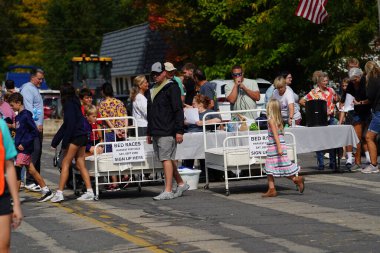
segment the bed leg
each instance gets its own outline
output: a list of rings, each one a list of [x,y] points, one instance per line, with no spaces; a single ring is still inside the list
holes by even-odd
[[[95,200],[98,200],[99,198],[99,186],[98,177],[96,173],[95,174],[95,192],[96,192],[95,196]]]
[[[138,192],[141,192],[142,191],[142,187],[141,182],[138,182]]]
[[[225,173],[225,182],[226,196],[229,196],[230,192],[229,190],[228,175],[228,171],[226,167],[224,171]]]
[[[205,187],[204,185],[204,189],[209,189],[209,183],[208,168],[206,164],[205,168],[206,182]]]

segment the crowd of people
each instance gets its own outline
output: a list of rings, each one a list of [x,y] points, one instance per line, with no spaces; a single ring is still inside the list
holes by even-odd
[[[59,183],[57,190],[53,192],[46,184],[40,172],[43,135],[43,101],[38,89],[44,78],[44,72],[37,68],[31,75],[30,81],[17,90],[11,80],[6,81],[6,91],[0,100],[0,156],[4,162],[0,163],[0,226],[7,229],[0,231],[0,247],[5,247],[8,241],[11,224],[15,228],[20,224],[22,217],[19,198],[17,192],[21,184],[23,167],[27,169],[26,188],[32,191],[41,191],[41,196],[38,201],[62,202],[65,198],[63,194],[73,160],[83,179],[86,190],[77,200],[88,201],[95,199],[89,174],[85,164],[85,157],[95,153],[112,152],[112,145],[94,146],[99,143],[125,140],[127,136],[125,129],[129,120],[113,118],[127,116],[127,110],[123,102],[115,98],[111,83],[104,83],[101,88],[103,99],[97,106],[93,105],[93,93],[85,87],[78,92],[70,83],[62,85],[60,89],[63,108],[63,123],[51,142],[51,148],[56,149],[60,143],[63,153]],[[346,164],[348,170],[366,173],[378,173],[376,139],[380,129],[380,68],[376,62],[370,61],[365,64],[364,72],[360,69],[359,62],[353,58],[348,61],[348,77],[342,80],[339,93],[329,86],[329,75],[322,71],[315,71],[313,75],[315,86],[311,91],[301,98],[291,89],[292,77],[291,73],[285,71],[277,76],[265,94],[266,112],[268,123],[268,153],[264,171],[268,176],[268,190],[262,197],[276,197],[277,193],[274,184],[274,177],[287,177],[295,183],[301,193],[305,190],[304,177],[298,175],[300,167],[288,160],[284,136],[284,127],[300,125],[302,120],[301,106],[307,106],[307,101],[320,100],[326,101],[328,125],[349,124],[353,126],[360,141],[356,147],[344,147],[344,153],[347,157]],[[221,116],[213,114],[202,121],[203,114],[219,111],[215,84],[207,80],[205,72],[191,63],[185,64],[180,73],[171,62],[156,62],[151,67],[150,77],[154,82],[150,85],[146,76],[141,75],[134,78],[130,96],[132,104],[132,115],[136,123],[138,136],[146,136],[147,144],[152,144],[156,156],[162,163],[165,179],[165,189],[153,200],[167,200],[179,197],[190,188],[178,172],[178,162],[175,157],[178,144],[182,143],[184,133],[199,132],[203,131],[203,124],[217,124],[222,121]],[[260,92],[256,80],[245,78],[242,66],[236,65],[231,68],[232,81],[225,86],[226,99],[231,103],[231,110],[246,110],[255,109],[260,98]],[[199,120],[191,123],[184,116],[184,111],[188,108],[195,108],[199,114]],[[317,170],[324,170],[324,151],[317,151]],[[335,150],[329,150],[329,168],[336,170],[336,155]],[[118,178],[113,177],[108,190],[118,190]],[[363,149],[368,165],[363,169],[361,155]],[[183,165],[193,168],[194,160],[183,160]],[[248,112],[243,117],[254,119],[255,114]],[[177,187],[173,191],[173,179],[177,182]],[[204,170],[205,162],[201,159],[200,165]],[[13,212],[11,205],[13,199]]]

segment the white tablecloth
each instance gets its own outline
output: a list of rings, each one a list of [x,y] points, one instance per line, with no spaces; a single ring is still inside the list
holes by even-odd
[[[286,128],[284,132],[290,132],[295,135],[296,141],[297,154],[307,153],[320,150],[343,147],[344,146],[351,145],[356,146],[359,141],[352,126],[348,125],[330,125],[332,126],[318,127],[304,127]],[[185,133],[183,143],[178,145],[177,148],[176,159],[182,160],[183,159],[205,159],[204,151],[203,133]],[[228,136],[232,136],[234,133],[222,131],[214,132],[207,133],[207,147],[223,147],[223,140]],[[145,144],[145,150],[148,151],[154,150],[152,145]],[[248,132],[240,132],[240,134],[248,135]],[[242,144],[244,145],[248,145],[248,140]],[[250,132],[251,135],[258,132]],[[266,133],[266,131],[261,131],[261,133]]]
[[[355,148],[359,141],[354,129],[351,125],[330,125],[323,127],[305,127],[287,128],[284,132],[290,132],[294,134],[296,138],[296,146],[298,154],[305,153],[327,149],[338,148],[349,145],[353,145]]]

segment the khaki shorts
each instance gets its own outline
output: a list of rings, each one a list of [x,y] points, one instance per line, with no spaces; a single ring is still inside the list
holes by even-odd
[[[153,140],[153,145],[154,151],[159,161],[171,160],[175,160],[177,145],[175,138],[171,136],[156,136],[152,138]]]

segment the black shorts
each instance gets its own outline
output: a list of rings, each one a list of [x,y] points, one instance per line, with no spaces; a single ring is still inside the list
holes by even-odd
[[[87,135],[82,135],[84,136],[79,136],[75,138],[71,141],[70,142],[70,143],[80,147],[84,147],[86,146],[88,142],[88,138]]]
[[[13,213],[13,209],[11,203],[11,199],[10,194],[6,189],[2,196],[0,196],[0,216],[3,215],[7,215]]]

